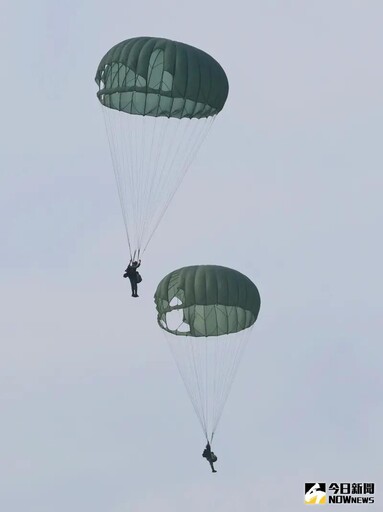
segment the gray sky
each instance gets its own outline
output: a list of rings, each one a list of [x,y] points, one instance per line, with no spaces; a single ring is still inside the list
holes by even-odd
[[[0,27],[3,94],[1,131],[0,246],[1,313],[0,324],[0,509],[9,512],[125,512],[302,511],[304,481],[374,482],[378,485],[376,510],[382,508],[382,296],[382,118],[383,110],[382,33],[383,7],[381,1],[237,1],[231,4],[212,0],[145,2],[70,0],[64,2],[3,0]],[[96,98],[95,70],[102,55],[118,41],[140,35],[162,36],[196,45],[214,56],[226,70],[231,85],[228,101],[155,235],[143,261],[139,301],[133,301],[121,274],[127,259],[127,248],[102,117]],[[159,280],[176,267],[209,262],[237,268],[258,284],[262,299],[261,311],[215,438],[219,472],[213,476],[201,455],[204,439],[166,344],[156,324],[152,295]]]

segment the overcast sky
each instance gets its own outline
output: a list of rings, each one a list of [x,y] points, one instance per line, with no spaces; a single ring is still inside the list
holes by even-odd
[[[211,1],[49,1],[3,0],[0,23],[2,80],[0,202],[0,401],[0,509],[9,512],[235,512],[296,512],[303,509],[304,482],[375,482],[378,488],[376,510],[382,510],[382,360],[382,248],[382,130],[383,108],[382,33],[383,5],[379,0]],[[94,77],[99,60],[116,42],[139,35],[161,36],[195,45],[213,55],[224,67],[231,85],[228,100],[156,233],[143,261],[139,300],[132,300],[128,283],[122,277],[128,251],[102,116],[96,96]],[[212,475],[202,455],[204,438],[157,322],[152,296],[160,278],[177,267],[203,263],[221,264],[241,270],[257,284],[262,298],[261,311],[215,438],[218,474]]]

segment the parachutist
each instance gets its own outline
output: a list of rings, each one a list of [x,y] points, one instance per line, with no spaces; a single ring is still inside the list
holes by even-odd
[[[128,277],[130,281],[132,292],[132,297],[139,297],[137,293],[137,284],[141,282],[142,280],[141,276],[137,270],[137,269],[141,264],[141,260],[136,261],[132,261],[132,259],[131,259],[128,266],[125,271],[123,275],[124,278]]]
[[[213,473],[217,472],[214,468],[214,462],[218,461],[217,460],[217,458],[215,454],[211,450],[210,443],[208,442],[203,452],[202,456],[207,459],[211,467]]]

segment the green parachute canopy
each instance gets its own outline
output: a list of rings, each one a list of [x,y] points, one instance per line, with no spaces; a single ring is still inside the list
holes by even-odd
[[[181,268],[168,274],[158,285],[154,298],[158,314],[157,318],[160,327],[174,335],[183,336],[202,337],[219,336],[239,332],[252,326],[256,320],[260,309],[260,296],[256,286],[250,279],[238,271],[225,267],[213,265],[200,265]],[[177,310],[182,312],[183,318],[182,325],[172,329],[168,324],[167,315]]]
[[[136,37],[117,44],[106,53],[98,67],[95,79],[98,86],[97,95],[105,121],[122,213],[131,257],[138,258],[142,256],[160,223],[172,199],[209,131],[218,113],[223,109],[228,93],[228,80],[220,64],[205,52],[186,44],[162,38]]]
[[[202,265],[181,268],[169,274],[159,283],[154,297],[157,310],[158,323],[164,333],[195,411],[207,440],[212,442],[217,427],[247,341],[260,309],[260,297],[257,288],[251,280],[237,270],[215,265]]]
[[[95,79],[99,87],[98,100],[106,107],[131,114],[157,117],[180,118],[205,118],[216,115],[224,106],[228,93],[228,81],[224,71],[218,62],[205,52],[187,44],[162,38],[148,37],[136,37],[119,43],[109,50],[99,64]]]

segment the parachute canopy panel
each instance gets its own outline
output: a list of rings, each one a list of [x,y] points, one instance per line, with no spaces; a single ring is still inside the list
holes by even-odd
[[[252,281],[240,272],[226,267],[211,265],[201,265],[185,267],[170,273],[159,283],[154,298],[158,314],[157,319],[161,328],[175,335],[184,336],[202,337],[219,336],[239,332],[250,327],[256,321],[260,307],[260,296],[257,288]],[[182,313],[182,327],[171,328],[168,323],[167,314],[178,310]],[[184,330],[187,323],[188,329]]]
[[[98,100],[106,107],[131,114],[158,117],[179,118],[205,118],[216,115],[224,106],[228,93],[228,81],[224,71],[218,62],[205,52],[187,44],[162,38],[146,37],[136,37],[119,43],[109,50],[100,62],[95,79],[99,87]]]

